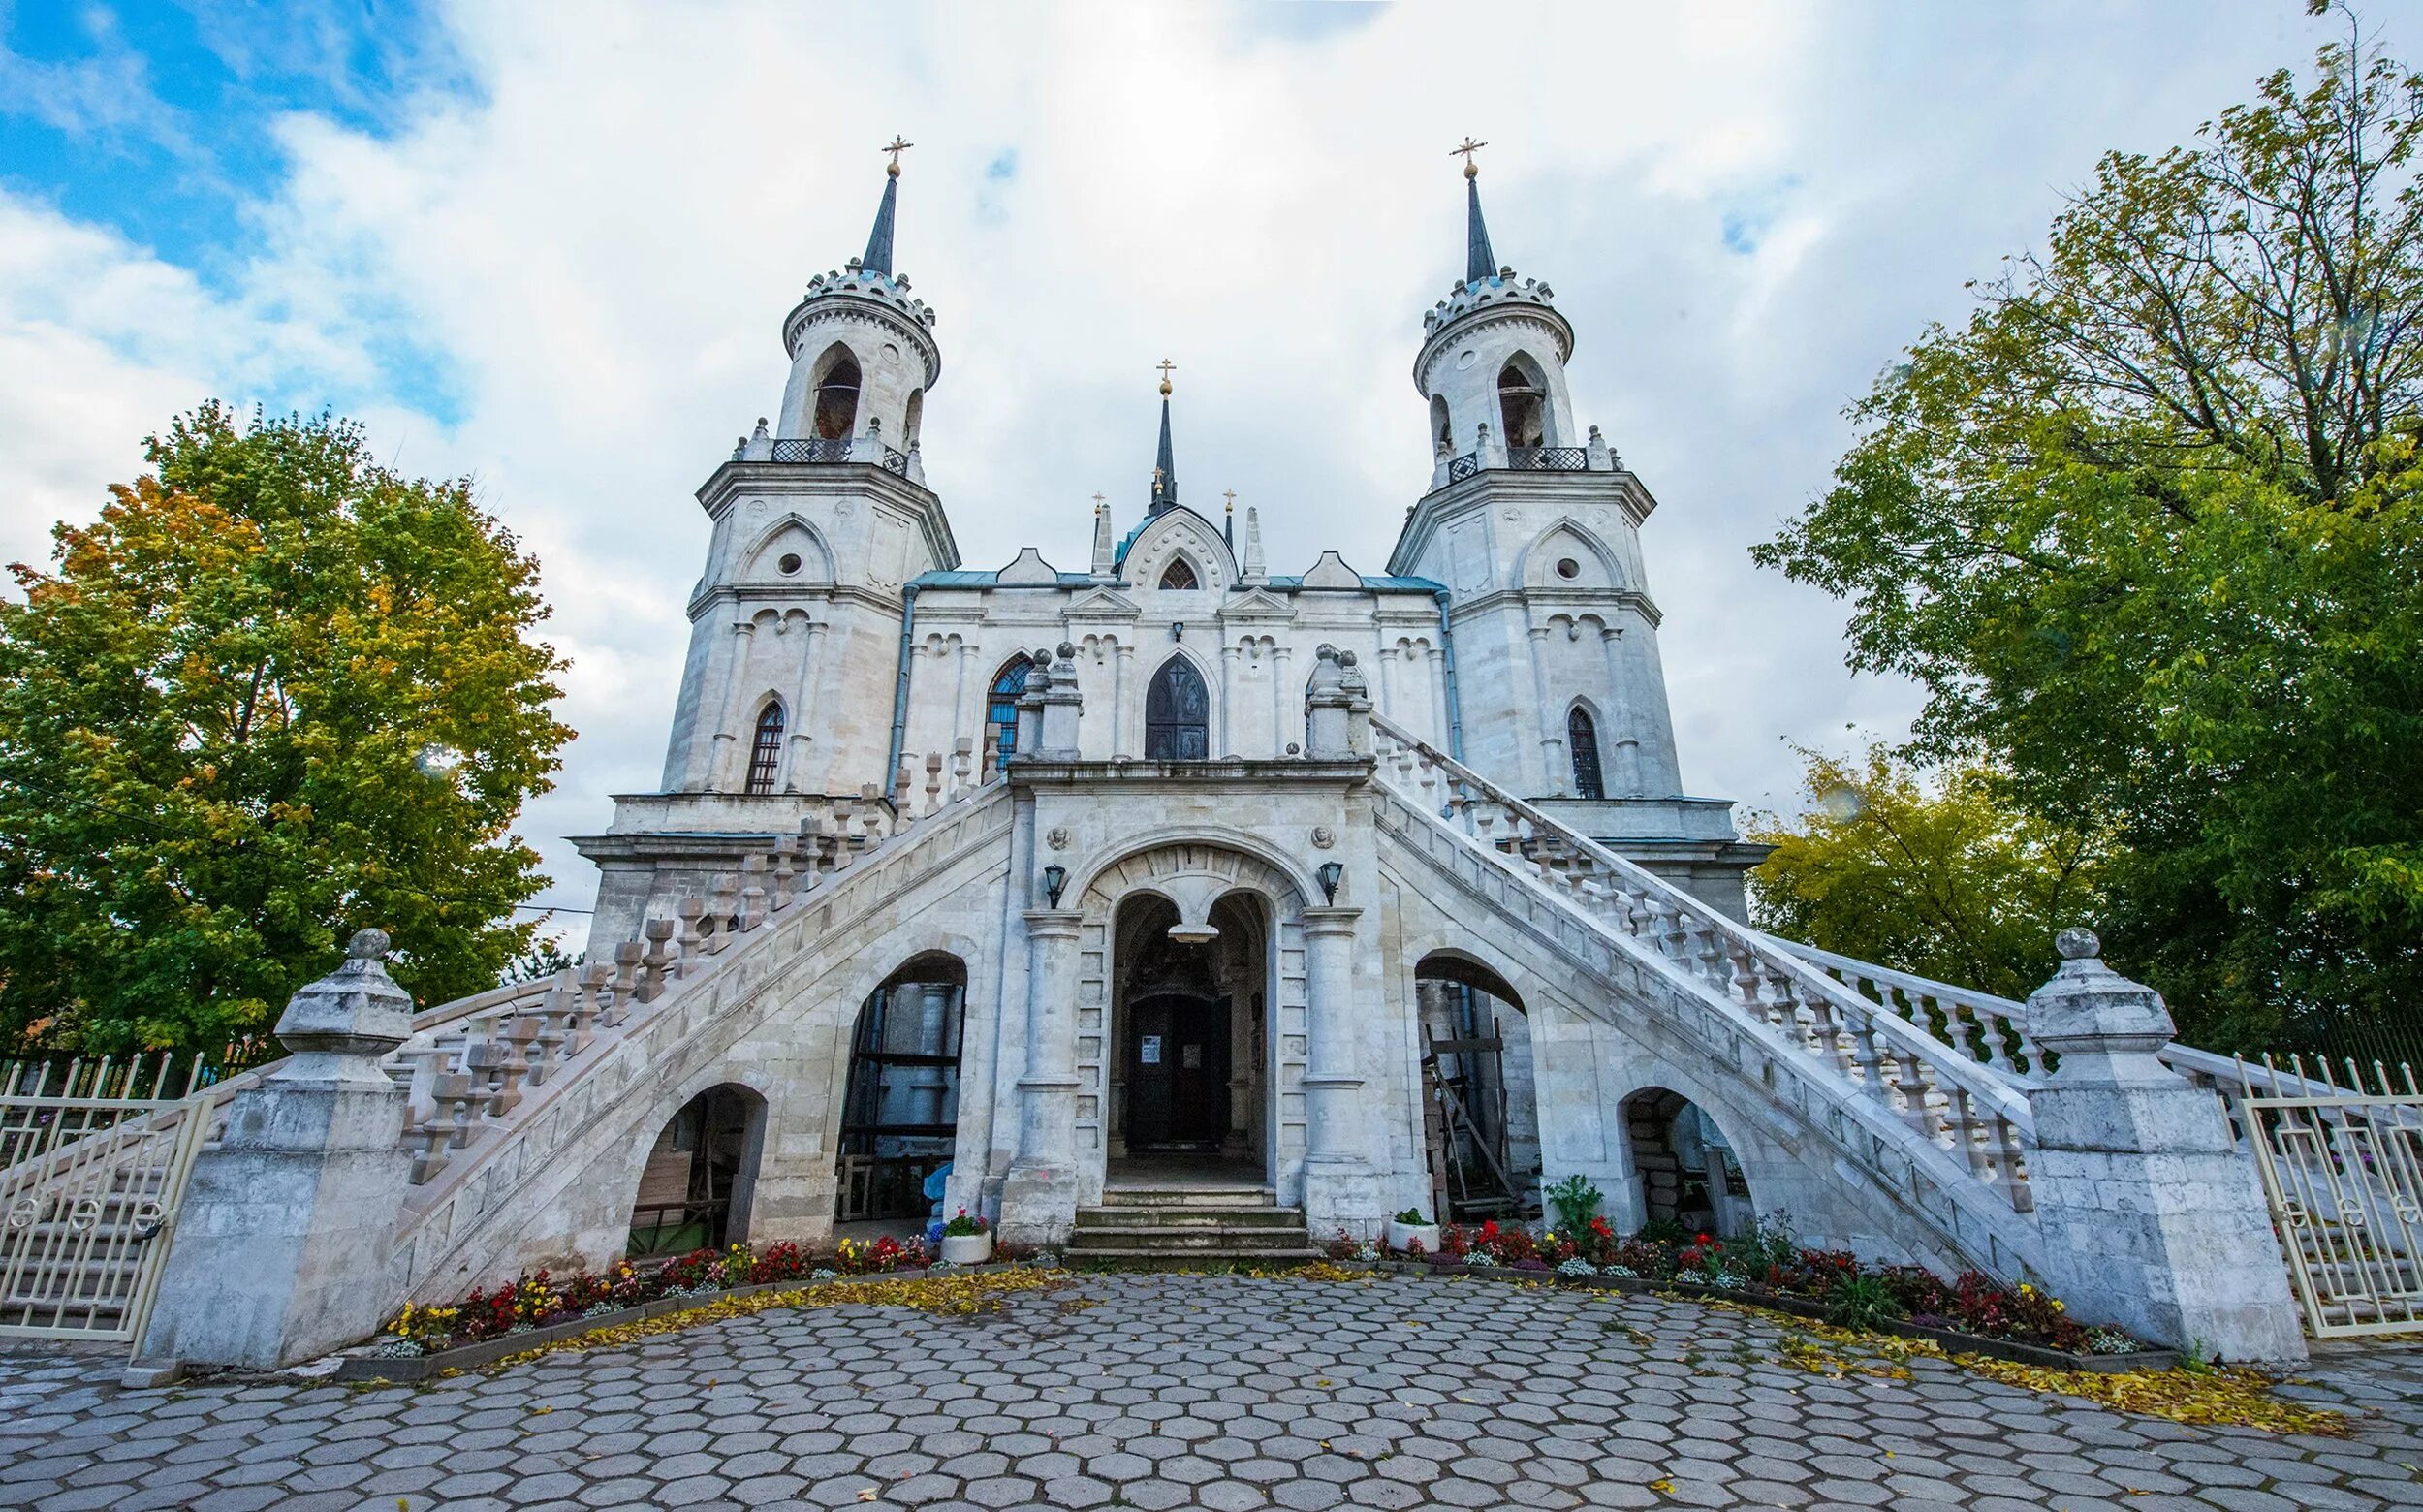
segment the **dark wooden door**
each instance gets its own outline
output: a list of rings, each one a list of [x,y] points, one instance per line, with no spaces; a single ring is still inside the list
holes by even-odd
[[[1126,1078],[1127,1142],[1131,1149],[1216,1147],[1226,1139],[1229,1123],[1229,1000],[1164,995],[1140,1000],[1130,1006]]]

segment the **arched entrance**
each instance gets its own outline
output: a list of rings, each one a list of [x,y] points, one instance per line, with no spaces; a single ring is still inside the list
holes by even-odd
[[[1192,1175],[1219,1176],[1260,1183],[1266,1180],[1267,1119],[1263,1117],[1270,931],[1267,908],[1251,895],[1234,892],[1213,900],[1203,924],[1185,925],[1175,902],[1148,892],[1126,898],[1115,912],[1113,1114],[1108,1181],[1156,1183]]]
[[[1459,1221],[1537,1216],[1540,1211],[1541,1152],[1528,1021],[1517,992],[1494,971],[1465,956],[1437,951],[1416,963],[1415,976],[1424,1045],[1425,1144],[1436,1215]]]
[[[746,1240],[749,1205],[763,1142],[765,1102],[756,1092],[734,1084],[721,1084],[695,1095],[664,1125],[644,1167],[634,1204],[627,1252],[633,1258],[682,1254]]]
[[[867,996],[855,1024],[837,1157],[836,1222],[926,1217],[933,1204],[923,1191],[928,1179],[952,1161],[956,1143],[966,970],[958,958],[934,952],[909,961]]]
[[[1712,1117],[1685,1097],[1663,1087],[1651,1087],[1628,1096],[1621,1107],[1634,1169],[1641,1180],[1646,1222],[1695,1234],[1704,1232],[1726,1238],[1748,1230],[1756,1223],[1756,1212],[1747,1181],[1730,1144]]]

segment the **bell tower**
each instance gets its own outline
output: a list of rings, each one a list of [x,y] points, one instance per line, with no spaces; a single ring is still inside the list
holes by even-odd
[[[1497,263],[1480,203],[1474,155],[1484,143],[1467,139],[1452,154],[1463,158],[1466,211],[1464,274],[1428,313],[1412,377],[1430,411],[1431,488],[1412,510],[1388,568],[1445,585],[1463,702],[1463,761],[1526,795],[1567,822],[1737,915],[1743,912],[1742,873],[1765,853],[1738,839],[1727,802],[1684,795],[1657,641],[1660,614],[1649,591],[1639,531],[1657,502],[1593,426],[1577,426],[1566,380],[1576,335],[1546,283]]]
[[[642,918],[683,892],[696,893],[824,807],[887,784],[895,761],[894,693],[905,656],[904,629],[919,574],[959,567],[959,553],[939,499],[927,488],[919,434],[927,396],[940,376],[934,314],[893,266],[904,139],[894,139],[878,211],[863,255],[813,278],[780,326],[789,373],[773,423],[761,419],[696,494],[711,527],[704,569],[687,604],[691,630],[659,792],[618,796],[610,833],[575,841],[603,874],[591,939],[614,943],[634,936]]]

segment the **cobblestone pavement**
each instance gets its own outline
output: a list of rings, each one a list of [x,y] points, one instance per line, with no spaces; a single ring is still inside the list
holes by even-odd
[[[1773,1321],[1682,1303],[1465,1282],[1119,1276],[1011,1296],[1000,1313],[955,1320],[893,1308],[787,1309],[410,1388],[224,1383],[122,1393],[110,1357],[17,1354],[0,1360],[0,1507],[372,1509],[932,1507],[1724,1507],[2223,1508],[2232,1512],[2423,1505],[2423,1349],[2373,1349],[2325,1360],[2300,1396],[2367,1413],[2350,1441],[2180,1426],[1992,1383],[1922,1357],[1908,1380],[1818,1377],[1780,1363]]]

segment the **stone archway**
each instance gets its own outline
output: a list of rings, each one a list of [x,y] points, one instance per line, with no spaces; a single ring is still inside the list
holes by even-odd
[[[1645,1222],[1727,1237],[1746,1231],[1756,1222],[1756,1209],[1742,1164],[1726,1135],[1705,1109],[1678,1092],[1656,1086],[1637,1091],[1622,1101],[1621,1114],[1634,1170],[1640,1181]]]
[[[1302,891],[1285,871],[1257,856],[1212,842],[1181,841],[1140,849],[1096,869],[1078,899],[1077,1121],[1081,1201],[1097,1203],[1114,1168],[1148,1152],[1127,1148],[1142,1109],[1129,1096],[1162,1081],[1221,1079],[1224,1129],[1189,1130],[1151,1143],[1193,1148],[1204,1166],[1253,1173],[1286,1203],[1300,1185],[1306,1132],[1303,1093],[1285,1090],[1302,1084],[1307,1052]],[[1193,995],[1226,1007],[1205,1017],[1191,1039],[1153,1020],[1154,999],[1188,995],[1185,982],[1156,980],[1162,969],[1202,973]],[[1204,1064],[1184,1064],[1189,1043]],[[1144,1040],[1158,1031],[1163,1042],[1149,1048]],[[1148,1049],[1164,1058],[1148,1064]]]
[[[634,1199],[626,1252],[634,1257],[675,1255],[701,1248],[718,1249],[748,1237],[750,1211],[764,1143],[767,1104],[759,1093],[734,1083],[719,1083],[691,1097],[663,1124],[642,1172]]]
[[[1434,1206],[1457,1221],[1535,1216],[1540,1210],[1542,1149],[1528,1013],[1517,990],[1498,973],[1464,952],[1446,947],[1422,956],[1413,968],[1421,1024],[1425,1095],[1425,1148]]]

